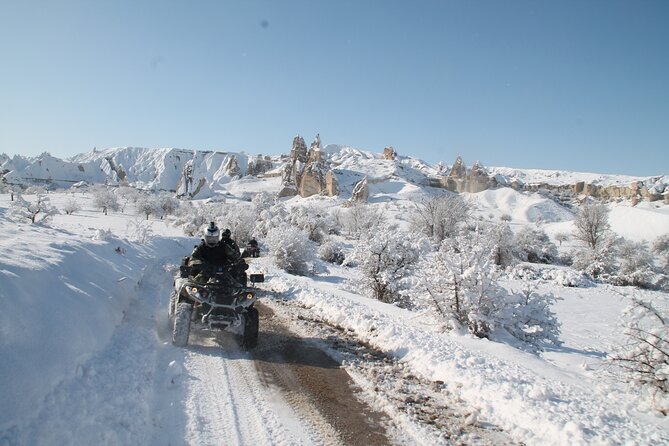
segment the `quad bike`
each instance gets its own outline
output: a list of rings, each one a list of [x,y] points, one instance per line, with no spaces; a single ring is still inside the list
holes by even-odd
[[[260,250],[258,245],[257,242],[249,242],[242,253],[242,257],[247,258],[247,257],[251,257],[256,258],[260,256]]]
[[[253,284],[264,281],[264,274],[253,274],[249,277],[252,287],[246,287],[246,273],[242,278],[236,277],[231,267],[220,267],[204,269],[196,269],[188,265],[188,256],[182,262],[179,273],[174,282],[174,290],[170,297],[168,313],[173,335],[171,340],[175,346],[184,346],[188,344],[189,333],[193,329],[207,331],[231,331],[240,334],[240,345],[245,349],[253,349],[257,343],[259,327],[258,311],[254,307],[257,297]]]

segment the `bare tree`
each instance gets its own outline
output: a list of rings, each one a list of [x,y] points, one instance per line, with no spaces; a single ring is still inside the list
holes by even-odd
[[[609,359],[621,372],[620,378],[627,382],[651,388],[663,395],[669,394],[669,382],[666,371],[669,366],[669,328],[666,309],[660,308],[650,301],[643,300],[639,298],[633,298],[632,303],[623,314],[625,324],[624,331],[626,342],[615,349]]]
[[[363,234],[367,234],[374,228],[381,226],[386,221],[385,213],[382,209],[373,207],[367,204],[355,204],[348,209],[345,218],[345,223],[350,235],[355,239],[359,239]]]
[[[28,220],[32,223],[38,222],[46,223],[50,217],[60,213],[55,207],[51,205],[48,197],[44,194],[36,194],[36,200],[31,202],[18,195],[12,205],[12,213],[13,217],[19,220]]]
[[[73,214],[81,209],[78,203],[75,199],[71,198],[67,202],[62,209],[67,215],[69,215]]]
[[[563,244],[561,243],[568,241],[570,236],[569,235],[569,234],[564,232],[560,232],[555,235],[555,239],[558,241],[560,246]]]
[[[575,221],[575,227],[574,237],[579,240],[584,242],[592,250],[596,250],[600,242],[607,234],[610,229],[608,221],[608,210],[605,205],[597,203],[585,203],[582,207]]]
[[[165,216],[171,215],[175,213],[179,206],[179,200],[171,194],[163,192],[158,194],[157,201],[158,207],[161,211],[161,218]]]
[[[426,199],[419,203],[415,204],[415,208],[411,215],[411,226],[436,242],[439,243],[447,237],[451,237],[456,234],[460,224],[465,222],[469,219],[471,212],[471,208],[467,202],[461,197],[455,194],[446,194],[440,196]]]

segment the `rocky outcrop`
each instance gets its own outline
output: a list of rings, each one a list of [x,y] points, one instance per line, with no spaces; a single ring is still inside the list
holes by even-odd
[[[307,147],[305,142],[303,138],[299,135],[294,137],[294,138],[290,156],[291,160],[295,161],[296,160],[302,163],[307,163]]]
[[[362,180],[358,181],[355,185],[352,192],[352,196],[350,200],[352,202],[367,202],[369,197],[368,179],[366,175]]]
[[[652,185],[648,185],[641,181],[634,181],[628,186],[590,184],[583,181],[572,184],[557,185],[545,183],[526,184],[516,178],[498,178],[491,175],[478,161],[468,170],[459,155],[449,172],[442,164],[437,166],[437,175],[428,179],[428,185],[435,187],[440,187],[456,193],[469,192],[474,193],[501,187],[510,187],[517,191],[536,192],[546,193],[561,201],[575,200],[579,195],[583,195],[603,200],[616,200],[627,199],[631,200],[633,205],[642,200],[667,202],[667,190],[666,177],[662,177],[651,179]]]
[[[230,155],[227,159],[223,167],[224,173],[233,179],[239,179],[241,171],[236,157],[235,155]]]
[[[455,161],[451,170],[448,176],[455,179],[465,179],[466,175],[466,167],[461,157],[459,155]]]
[[[339,189],[339,185],[336,176],[332,170],[328,170],[325,180],[326,182],[326,191],[328,196],[338,196],[340,192]]]
[[[391,146],[384,148],[383,154],[383,158],[386,160],[395,160],[397,155],[394,148]]]
[[[468,172],[462,158],[458,155],[450,172],[446,175],[440,175],[430,180],[429,184],[436,187],[443,187],[450,191],[459,193],[466,192],[477,193],[492,188],[497,187],[497,182],[495,178],[490,176],[485,168],[477,161]],[[442,168],[440,171],[446,174],[446,170]]]
[[[177,187],[176,191],[177,197],[192,197],[193,187],[193,161],[192,159],[187,162],[182,171],[182,174],[178,181]]]
[[[335,175],[328,167],[324,159],[319,135],[317,135],[312,143],[308,152],[303,138],[299,135],[294,138],[290,158],[286,164],[282,176],[282,187],[278,195],[284,197],[298,195],[302,197],[307,197],[318,194],[337,195],[339,191]]]
[[[323,161],[320,139],[320,136],[317,134],[310,147],[307,157],[307,162],[301,170],[298,179],[298,194],[302,197],[308,197],[314,195],[323,193],[326,189],[326,174],[328,169]]]
[[[114,173],[119,184],[127,185],[127,175],[122,165],[117,165],[115,161],[112,157],[105,157],[105,160],[109,163],[109,167],[113,173]],[[80,171],[83,171],[80,164],[78,167]]]
[[[250,159],[246,171],[246,175],[253,176],[259,176],[264,174],[269,171],[273,168],[273,164],[270,157],[268,156],[263,157],[261,154],[256,157]]]
[[[282,186],[278,194],[278,197],[288,197],[297,195],[297,187],[293,173],[294,167],[294,163],[292,160],[286,163],[282,171]]]

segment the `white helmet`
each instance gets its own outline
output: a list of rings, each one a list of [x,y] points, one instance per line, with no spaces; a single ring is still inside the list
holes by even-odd
[[[220,237],[220,230],[212,220],[209,225],[204,232],[204,241],[207,246],[212,247],[216,245],[219,241]]]

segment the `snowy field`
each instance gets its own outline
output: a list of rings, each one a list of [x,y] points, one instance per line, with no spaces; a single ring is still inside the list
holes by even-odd
[[[182,256],[189,254],[198,237],[187,237],[169,218],[144,220],[131,208],[104,216],[86,194],[50,193],[51,203],[59,208],[74,197],[82,207],[72,215],[56,215],[49,225],[15,223],[8,218],[9,195],[0,195],[0,301],[3,309],[0,313],[0,445],[48,444],[319,444],[319,435],[290,419],[290,409],[277,392],[265,391],[254,379],[249,355],[241,351],[215,360],[201,351],[175,348],[170,343],[165,311],[175,269]],[[315,275],[295,276],[278,269],[267,255],[254,262],[252,272],[265,272],[265,301],[269,307],[297,315],[300,311],[350,332],[354,337],[396,359],[422,379],[441,384],[469,408],[468,423],[496,426],[520,444],[631,444],[648,445],[669,444],[669,421],[652,407],[649,397],[614,379],[604,359],[612,346],[622,342],[618,318],[635,294],[666,304],[668,293],[597,284],[574,288],[560,286],[556,281],[539,280],[537,287],[558,297],[553,309],[562,325],[562,345],[536,355],[507,344],[446,332],[433,313],[411,311],[364,297],[355,286],[356,269],[323,264]],[[496,219],[509,214],[513,230],[540,222],[550,236],[572,229],[573,213],[544,198],[503,189],[469,195],[481,219]],[[644,203],[636,207],[620,204],[609,206],[612,230],[632,240],[649,241],[669,231],[669,206]],[[397,444],[449,444],[446,440],[417,425],[376,396],[370,378],[351,365],[348,370],[361,389],[360,398],[391,415]],[[387,182],[370,186],[371,203],[386,210],[399,224],[406,224],[406,207],[417,192],[410,185]],[[229,381],[214,383],[228,405],[221,405],[218,423],[198,409],[208,394],[197,384],[212,373]],[[277,187],[275,178],[256,184],[229,185],[228,193],[232,195]],[[251,394],[234,396],[235,384],[250,379]],[[313,199],[311,205],[333,206],[333,200]],[[522,282],[508,279],[503,286],[520,289]],[[313,328],[303,328],[303,336],[318,336]],[[571,249],[573,242],[567,242],[559,250]],[[288,205],[297,206],[299,199],[290,199]]]

